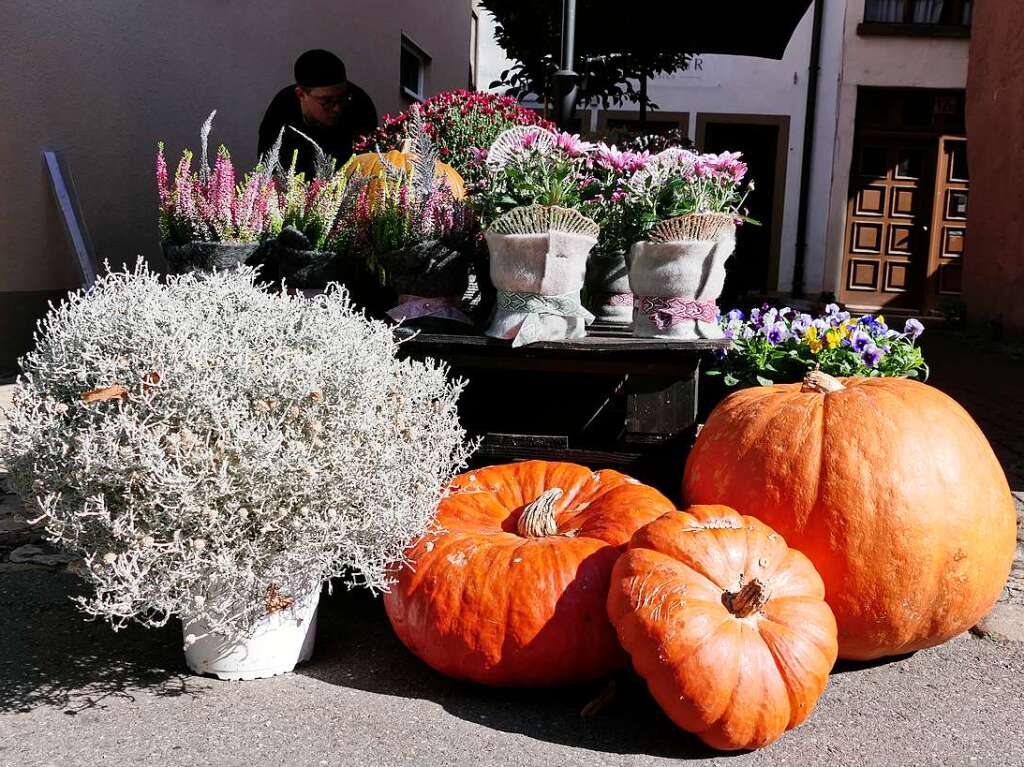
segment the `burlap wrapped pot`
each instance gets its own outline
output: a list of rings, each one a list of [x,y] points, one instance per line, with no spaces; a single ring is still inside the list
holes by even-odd
[[[580,296],[585,277],[588,254],[596,244],[599,227],[595,222],[576,211],[560,207],[535,205],[513,209],[496,220],[485,234],[490,254],[490,275],[497,292],[494,314],[486,332],[489,336],[510,340],[515,347],[539,341],[554,341],[583,337],[594,316],[581,305]]]
[[[726,277],[725,263],[735,250],[735,228],[733,217],[727,214],[709,213],[686,216],[661,222],[654,230],[650,241],[635,243],[631,251],[629,281],[634,297],[633,332],[635,336],[682,340],[719,339],[724,336],[718,322],[718,308],[716,302],[722,291]]]

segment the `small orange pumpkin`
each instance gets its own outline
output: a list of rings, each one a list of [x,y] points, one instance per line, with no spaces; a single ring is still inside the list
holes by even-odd
[[[825,688],[837,654],[836,622],[824,598],[824,583],[809,560],[761,522],[723,506],[697,506],[667,514],[638,531],[613,569],[607,605],[608,614],[638,674],[646,680],[650,692],[673,722],[720,750],[756,749],[767,745],[808,717]]]
[[[427,535],[407,551],[412,566],[401,568],[383,603],[396,634],[412,652],[441,673],[493,686],[542,687],[596,679],[621,667],[628,661],[608,620],[605,605],[611,568],[635,530],[675,507],[657,491],[613,470],[594,471],[575,464],[532,461],[482,469],[457,477],[439,507],[436,532]]]
[[[384,153],[370,152],[357,155],[346,165],[346,177],[358,174],[375,179],[385,177],[385,167],[382,158],[395,167],[408,173],[412,170],[415,156],[412,152],[395,149]],[[435,176],[444,178],[455,199],[460,200],[465,197],[465,184],[460,174],[450,165],[437,160],[435,164]],[[369,195],[371,199],[375,197],[376,191],[375,186],[371,180]]]
[[[825,582],[827,598],[839,624],[840,657],[862,660],[910,652],[942,643],[974,625],[997,600],[1010,569],[1016,545],[1016,513],[1005,475],[984,435],[964,409],[941,391],[914,380],[887,378],[834,378],[815,371],[801,384],[749,388],[729,395],[711,414],[688,458],[682,492],[687,503],[724,503],[771,526],[812,561]]]

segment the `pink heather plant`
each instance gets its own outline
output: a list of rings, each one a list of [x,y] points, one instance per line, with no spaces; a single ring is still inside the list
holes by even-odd
[[[237,185],[234,165],[226,148],[220,146],[213,170],[205,181],[192,168],[193,152],[185,150],[177,166],[173,181],[169,181],[163,143],[159,143],[156,161],[156,174],[159,202],[159,224],[161,240],[175,244],[183,244],[193,241],[212,241],[230,243],[257,242],[269,232],[277,208],[272,178],[268,170],[259,165]]]

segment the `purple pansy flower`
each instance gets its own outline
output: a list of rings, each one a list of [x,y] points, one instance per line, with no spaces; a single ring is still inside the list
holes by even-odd
[[[904,334],[915,340],[924,332],[924,326],[918,319],[911,318],[906,321],[904,329]]]
[[[745,318],[744,312],[739,309],[732,309],[727,313],[726,317],[730,322],[739,321],[743,321]]]
[[[874,346],[871,336],[867,333],[858,328],[850,335],[850,343],[853,349],[859,353],[865,352],[866,349],[870,346]]]
[[[789,337],[789,332],[783,322],[774,322],[767,330],[766,335],[770,344],[777,345],[785,340]]]
[[[871,344],[862,352],[862,358],[867,366],[871,368],[876,368],[878,365],[883,355],[883,351],[878,346]]]

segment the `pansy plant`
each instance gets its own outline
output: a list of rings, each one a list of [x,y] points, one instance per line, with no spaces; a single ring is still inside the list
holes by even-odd
[[[925,329],[919,320],[911,318],[905,321],[902,332],[889,327],[884,316],[867,314],[855,317],[835,304],[828,304],[824,315],[816,317],[787,307],[781,309],[765,305],[746,314],[737,308],[720,317],[720,322],[726,337],[732,340],[732,348],[719,354],[716,367],[707,374],[721,376],[728,386],[767,385],[800,381],[807,371],[817,369],[834,376],[905,377],[927,377],[928,369],[917,341]]]

